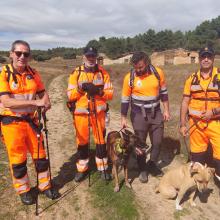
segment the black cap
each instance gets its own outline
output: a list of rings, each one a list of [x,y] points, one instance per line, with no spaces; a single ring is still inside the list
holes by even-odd
[[[87,56],[97,56],[98,52],[97,52],[96,48],[92,47],[86,47],[84,50],[84,55]]]
[[[214,54],[215,54],[213,49],[210,47],[203,47],[205,48],[201,48],[199,52],[199,57],[200,57],[206,54],[210,54],[210,55],[214,56]]]

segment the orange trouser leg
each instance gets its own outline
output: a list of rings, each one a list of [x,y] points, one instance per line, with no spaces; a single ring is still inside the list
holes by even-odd
[[[76,135],[77,149],[78,159],[76,163],[77,171],[80,172],[84,172],[88,170],[89,156],[89,149],[88,142],[89,134],[88,119],[88,115],[84,114],[80,114],[82,115],[74,115],[74,119],[73,123],[76,131]]]
[[[193,156],[206,158],[206,153],[209,142],[210,142],[213,150],[213,156],[215,163],[216,174],[220,177],[220,122],[216,120],[209,121],[208,125],[208,127],[206,122],[199,122],[198,125],[200,129],[199,129],[195,126],[191,128],[190,133],[190,140],[192,156],[193,154],[196,154]],[[192,126],[193,122],[191,118],[190,123]]]
[[[25,144],[26,134],[26,126],[21,126],[23,125],[19,122],[15,122],[17,123],[12,123],[8,125],[3,125],[2,123],[2,132],[4,139],[4,140],[8,154],[13,183],[15,189],[18,194],[29,191],[30,189],[29,183],[29,179],[27,173],[26,161],[27,159],[27,145]]]
[[[198,123],[199,129],[198,128],[196,125],[192,126],[194,123],[194,122],[190,117],[190,121],[189,121],[191,129],[190,130],[190,149],[192,153],[199,153],[204,152],[206,151],[208,147],[209,139],[206,133],[206,130],[209,129],[204,127],[206,127],[206,123],[201,121]]]
[[[39,186],[38,186],[40,191],[43,191],[51,187],[50,176],[48,168],[49,166],[49,162],[46,158],[46,153],[43,144],[43,136],[41,133],[40,139],[39,158],[38,157],[38,138],[36,132],[31,128],[29,124],[28,123],[27,128],[28,134],[27,143],[29,147],[29,150],[33,159],[34,160],[37,172],[38,172]]]
[[[2,131],[4,138],[5,143],[8,153],[13,183],[15,189],[18,194],[29,191],[30,190],[29,181],[28,177],[26,163],[27,157],[27,153],[28,149],[31,152],[32,158],[37,158],[37,138],[33,131],[27,122],[14,122],[7,125],[2,124]],[[42,141],[41,141],[39,154],[39,158],[45,158],[45,152],[42,145]]]
[[[100,171],[106,170],[108,168],[107,159],[107,154],[105,141],[104,137],[105,123],[105,113],[103,112],[101,112],[96,115],[96,118],[94,114],[91,117],[91,123],[93,131],[95,141],[96,145],[96,161],[97,169]]]
[[[78,147],[78,153],[79,159],[77,162],[77,168],[79,172],[83,172],[87,170],[88,168],[88,160],[89,156],[88,151],[88,137],[89,139],[88,115],[75,115],[74,118],[74,124],[76,131],[76,139]],[[98,170],[102,170],[107,167],[107,155],[105,142],[103,132],[104,134],[105,124],[105,112],[101,112],[97,114],[97,119],[94,114],[90,114],[90,125],[92,129],[96,146],[96,156],[97,166]]]

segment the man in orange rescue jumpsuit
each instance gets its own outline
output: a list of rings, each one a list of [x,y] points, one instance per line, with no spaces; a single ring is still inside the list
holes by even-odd
[[[28,64],[30,57],[30,47],[28,43],[21,40],[17,40],[12,45],[10,53],[10,57],[12,61],[11,64],[3,66],[0,76],[0,94],[1,104],[3,105],[3,109],[1,113],[1,125],[2,133],[9,157],[10,166],[14,187],[16,191],[20,196],[21,200],[24,204],[29,205],[34,203],[34,197],[30,191],[30,186],[27,171],[27,150],[31,153],[38,174],[39,186],[39,190],[50,199],[54,199],[58,197],[58,194],[55,190],[51,189],[51,185],[49,177],[48,165],[48,161],[46,158],[46,154],[42,143],[43,139],[41,134],[40,139],[39,156],[38,153],[38,147],[37,128],[34,116],[38,107],[44,108],[44,110],[48,110],[51,106],[48,94],[47,93],[41,80],[39,73],[31,68]]]
[[[186,136],[188,131],[187,124],[187,116],[189,116],[189,120],[190,150],[190,157],[193,162],[199,162],[204,165],[206,161],[208,144],[211,143],[213,151],[213,155],[216,172],[215,174],[216,178],[216,183],[220,184],[220,114],[220,70],[213,66],[214,60],[215,55],[213,49],[209,47],[206,47],[201,49],[199,53],[199,57],[200,69],[196,72],[190,75],[188,79],[186,80],[183,94],[183,98],[181,107],[180,122],[180,133],[184,136]]]
[[[77,172],[75,176],[75,181],[78,182],[82,181],[88,173],[89,153],[89,129],[91,126],[93,133],[96,146],[96,162],[97,168],[101,173],[101,178],[109,180],[110,176],[106,169],[108,168],[107,161],[107,154],[104,136],[105,136],[105,117],[107,105],[106,102],[112,99],[113,94],[113,90],[109,75],[101,66],[97,64],[97,50],[92,47],[86,47],[84,50],[84,57],[83,55],[84,64],[76,68],[70,76],[69,79],[67,96],[69,100],[74,106],[72,110],[73,112],[73,123],[75,127],[76,133],[77,150],[78,158],[76,165],[77,167]]]

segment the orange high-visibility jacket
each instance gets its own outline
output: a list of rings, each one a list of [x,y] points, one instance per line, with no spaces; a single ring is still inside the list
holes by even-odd
[[[217,78],[218,70],[215,66],[212,71],[211,75],[208,79],[204,79],[201,75],[200,70],[196,73],[191,74],[189,78],[186,80],[183,95],[189,97],[190,97],[189,110],[189,115],[192,116],[196,117],[200,117],[202,112],[205,111],[220,107],[220,100],[219,91],[220,93],[217,83]]]
[[[91,82],[95,85],[103,85],[104,87],[103,92],[104,92],[103,96],[96,95],[95,98],[95,107],[97,112],[104,111],[106,110],[106,101],[111,100],[113,95],[113,89],[109,74],[107,73],[105,69],[100,66],[98,66],[97,71],[94,72],[96,73],[91,72],[87,72],[84,67],[84,65],[81,66],[76,68],[70,76],[69,78],[68,85],[67,93],[69,101],[76,101],[74,114],[88,114],[88,100],[87,93],[83,92],[81,86],[82,88],[82,84],[87,82]],[[92,102],[90,108],[91,110],[92,108]]]
[[[132,100],[132,107],[142,106],[147,110],[151,110],[152,108],[156,108],[155,109],[160,107],[160,100],[165,101],[169,100],[168,99],[168,94],[165,81],[165,77],[163,72],[160,68],[156,68],[157,73],[158,72],[160,79],[157,78],[155,74],[151,71],[141,76],[136,76],[138,75],[134,74],[133,86],[130,85],[131,81],[131,72],[127,73],[127,74],[124,79],[122,92],[121,103],[121,114],[126,116],[128,111],[130,101]]]
[[[18,99],[21,100],[33,100],[36,98],[36,94],[45,91],[45,89],[44,85],[41,80],[39,73],[35,70],[28,66],[26,67],[26,71],[22,74],[20,74],[13,68],[11,64],[7,64],[9,65],[3,66],[0,76],[0,96],[6,94],[7,94],[12,98]],[[27,107],[23,108],[5,108],[1,111],[1,115],[14,116],[18,116],[18,117],[25,114],[31,114],[35,112],[36,108],[37,107]]]

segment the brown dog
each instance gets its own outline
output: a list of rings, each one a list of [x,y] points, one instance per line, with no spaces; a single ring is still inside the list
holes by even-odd
[[[123,132],[113,131],[108,134],[107,139],[107,148],[108,156],[112,162],[113,167],[112,168],[112,174],[115,179],[115,184],[114,191],[117,192],[119,191],[119,177],[118,179],[119,168],[123,167],[124,171],[125,181],[125,183],[127,187],[131,188],[131,186],[128,180],[128,170],[127,166],[129,157],[132,151],[133,150],[134,150],[138,153],[142,153],[142,149],[138,147],[142,144],[140,142],[138,137],[128,130],[124,129]],[[146,146],[145,143],[144,146]]]
[[[178,210],[182,210],[180,203],[183,198],[184,194],[190,189],[192,191],[190,195],[190,202],[191,206],[196,206],[195,202],[194,202],[196,190],[197,188],[199,192],[204,192],[207,188],[208,182],[210,181],[211,177],[215,171],[214,168],[210,168],[205,165],[205,166],[197,162],[193,163],[191,162],[169,171],[164,175],[160,181],[159,185],[156,190],[157,194],[159,191],[165,198],[170,199],[174,199],[177,195],[176,202],[176,209]]]

